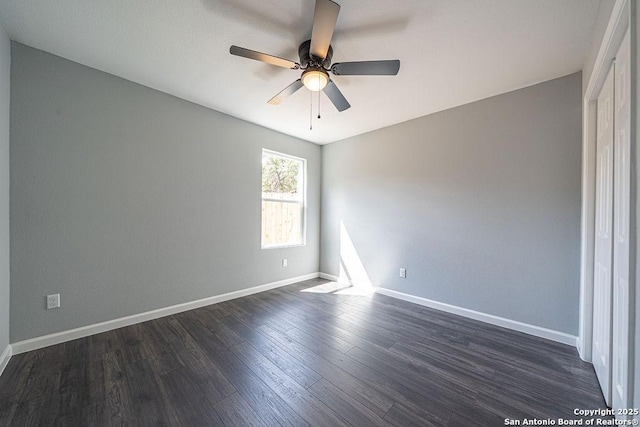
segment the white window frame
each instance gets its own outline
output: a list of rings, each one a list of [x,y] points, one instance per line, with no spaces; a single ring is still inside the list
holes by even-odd
[[[302,185],[298,187],[298,191],[303,193],[301,195],[301,200],[292,200],[264,197],[263,198],[261,190],[261,220],[260,235],[261,249],[273,249],[306,246],[306,241],[307,191],[307,163],[306,159],[264,148],[261,151],[261,165],[262,163],[262,157],[265,153],[270,155],[274,155],[285,158],[297,161],[302,163],[302,171],[298,173],[302,176]],[[289,203],[301,205],[301,216],[300,220],[301,232],[301,242],[292,244],[277,244],[263,245],[262,240],[263,233],[262,226],[262,201],[268,201]],[[261,183],[262,181],[262,168],[261,170]]]

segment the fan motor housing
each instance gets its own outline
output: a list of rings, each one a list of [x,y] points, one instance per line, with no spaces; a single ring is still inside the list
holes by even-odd
[[[328,69],[331,64],[331,62],[333,51],[332,47],[330,45],[327,53],[326,58],[322,59],[321,58],[317,58],[310,54],[310,45],[311,41],[307,40],[300,45],[298,53],[299,53],[300,63],[301,68],[304,69],[311,67],[320,67]]]

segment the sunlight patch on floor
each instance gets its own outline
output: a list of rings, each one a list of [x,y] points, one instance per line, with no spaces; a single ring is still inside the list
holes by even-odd
[[[341,295],[364,296],[369,296],[373,294],[373,288],[365,288],[353,286],[349,284],[340,282],[329,282],[318,285],[305,289],[301,290],[301,292],[315,293],[332,294]]]
[[[341,295],[364,296],[369,296],[373,294],[374,292],[373,288],[365,288],[353,286],[349,286],[348,288],[340,290],[335,292],[335,294]]]
[[[351,286],[348,284],[336,282],[329,282],[302,290],[301,292],[322,293],[337,293]]]

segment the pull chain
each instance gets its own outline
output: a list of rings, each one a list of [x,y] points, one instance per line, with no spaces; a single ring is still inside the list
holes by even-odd
[[[318,114],[317,118],[319,119],[321,118],[320,113],[320,91],[318,91]],[[320,75],[318,75],[318,87],[320,87]]]
[[[312,119],[313,115],[312,110],[313,98],[312,100],[313,94],[313,92],[312,91],[308,91],[310,92],[310,132],[312,129]]]

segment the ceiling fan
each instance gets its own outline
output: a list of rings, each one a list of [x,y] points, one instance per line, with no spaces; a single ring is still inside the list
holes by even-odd
[[[288,86],[267,102],[272,105],[277,105],[304,86],[314,92],[323,91],[331,101],[338,111],[342,112],[350,107],[349,103],[329,76],[329,71],[335,75],[397,75],[400,65],[400,60],[391,60],[347,62],[331,64],[333,50],[330,44],[340,8],[338,4],[330,0],[316,0],[311,39],[304,42],[300,45],[298,51],[300,63],[275,56],[232,45],[229,50],[231,54],[294,70],[303,70],[301,77]]]

